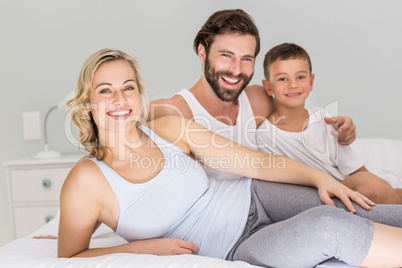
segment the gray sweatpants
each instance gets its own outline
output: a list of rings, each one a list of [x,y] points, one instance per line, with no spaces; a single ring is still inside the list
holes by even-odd
[[[266,182],[254,180],[252,184],[252,200],[248,220],[243,234],[236,246],[232,249],[228,256],[228,260],[241,260],[256,265],[268,267],[313,267],[325,260],[334,257],[350,265],[356,266],[360,265],[367,255],[373,237],[374,227],[373,222],[382,223],[402,228],[402,205],[377,205],[368,212],[354,203],[358,216],[349,212],[339,199],[334,199],[337,207],[325,206],[319,198],[316,188],[287,184]]]

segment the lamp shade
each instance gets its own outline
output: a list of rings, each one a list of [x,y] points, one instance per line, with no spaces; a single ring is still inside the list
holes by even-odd
[[[57,106],[58,106],[58,109],[64,110],[68,111],[68,107],[67,107],[66,103],[70,100],[75,96],[75,94],[72,90],[72,92],[68,93],[64,99],[60,101],[59,102]]]

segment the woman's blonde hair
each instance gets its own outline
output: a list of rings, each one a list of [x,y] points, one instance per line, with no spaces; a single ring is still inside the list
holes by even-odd
[[[99,143],[98,130],[91,113],[89,109],[90,101],[90,96],[94,74],[102,63],[120,60],[124,60],[131,66],[135,74],[136,81],[141,98],[142,108],[142,114],[141,119],[137,124],[145,123],[148,112],[148,101],[139,65],[136,59],[125,53],[119,50],[103,49],[96,52],[89,57],[84,64],[79,75],[76,88],[75,97],[66,103],[71,109],[71,114],[72,122],[79,128],[79,145],[84,147],[89,153],[89,156],[96,157],[99,159],[102,158],[99,154]]]

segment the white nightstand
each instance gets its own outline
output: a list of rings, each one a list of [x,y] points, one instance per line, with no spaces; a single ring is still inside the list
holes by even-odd
[[[57,215],[59,207],[59,194],[64,181],[70,170],[83,155],[74,154],[76,155],[62,155],[61,157],[50,159],[36,159],[28,158],[5,162],[7,184],[9,196],[9,203],[12,221],[13,235],[15,239],[23,237],[32,233]]]

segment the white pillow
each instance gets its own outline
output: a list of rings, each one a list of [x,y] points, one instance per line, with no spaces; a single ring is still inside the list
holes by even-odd
[[[351,146],[361,158],[365,164],[365,166],[369,171],[390,183],[391,186],[395,188],[402,188],[402,140],[374,138],[358,138]]]

